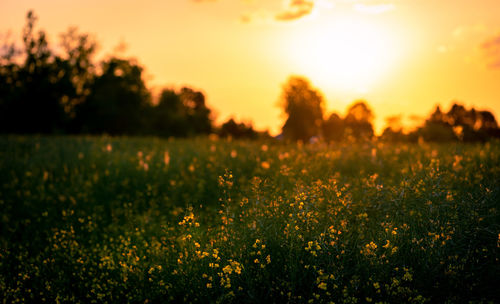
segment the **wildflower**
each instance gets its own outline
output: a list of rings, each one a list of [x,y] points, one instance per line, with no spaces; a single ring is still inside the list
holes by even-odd
[[[170,161],[170,156],[168,151],[166,151],[164,152],[164,156],[163,160],[165,165],[169,165]]]
[[[225,273],[230,274],[231,274],[233,270],[232,269],[230,265],[228,265],[226,266],[221,270]]]
[[[324,290],[328,289],[327,288],[327,284],[324,282],[320,282],[322,283],[318,284],[318,288]]]
[[[240,264],[237,262],[231,262],[233,267],[234,267],[233,270],[236,274],[241,274],[242,269]]]

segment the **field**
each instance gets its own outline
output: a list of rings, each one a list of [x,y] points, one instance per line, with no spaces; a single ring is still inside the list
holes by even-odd
[[[1,137],[0,143],[0,297],[3,303],[28,302],[139,303],[191,302],[238,303],[479,303],[500,303],[500,289],[497,280],[500,274],[500,142],[479,145],[449,144],[390,144],[374,143],[301,146],[267,142],[230,141],[211,138],[180,140],[162,140],[154,138],[65,137]]]

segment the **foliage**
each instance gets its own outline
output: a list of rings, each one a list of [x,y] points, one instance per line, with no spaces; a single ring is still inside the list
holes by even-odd
[[[140,134],[146,129],[147,109],[150,105],[150,97],[142,78],[142,68],[139,66],[128,61],[115,58],[111,58],[102,63],[102,74],[97,76],[90,87],[90,93],[85,102],[78,105],[76,109],[76,121],[81,122],[81,131],[84,133],[97,134],[108,133],[113,135],[130,134]]]
[[[24,48],[20,51],[12,44],[6,44],[1,48],[0,71],[0,132],[21,134],[42,133],[48,134],[69,133],[128,135],[146,134],[165,136],[191,136],[210,133],[212,130],[211,111],[205,103],[205,96],[200,92],[187,87],[182,88],[177,94],[178,104],[170,104],[162,99],[168,98],[168,90],[165,91],[157,106],[153,105],[150,94],[143,79],[143,68],[135,60],[111,57],[96,64],[93,59],[98,44],[87,34],[79,34],[76,28],[71,28],[61,35],[61,54],[57,54],[50,48],[44,31],[36,32],[35,27],[37,18],[31,10],[27,15],[27,23],[23,31]]]
[[[344,138],[345,126],[344,120],[337,114],[336,113],[332,113],[327,120],[323,123],[322,128],[323,136],[325,140],[325,141],[329,142],[330,141],[340,141]]]
[[[209,134],[212,130],[212,124],[210,116],[211,110],[205,105],[205,96],[200,92],[184,86],[179,92],[169,89],[164,89],[161,93],[158,105],[155,107],[153,115],[154,119],[152,128],[157,135],[167,137],[171,136],[180,137],[190,136],[198,134]]]
[[[500,131],[495,118],[491,112],[483,110],[478,111],[474,108],[467,110],[462,104],[454,103],[447,113],[443,113],[438,105],[435,110],[426,121],[424,125],[414,132],[418,136],[427,141],[449,141],[458,140],[467,142],[480,141],[486,141],[491,138],[500,138]]]
[[[372,123],[374,118],[373,112],[364,100],[356,100],[348,109],[347,114],[345,118],[345,124],[347,136],[351,136],[355,139],[362,139],[366,140],[371,138],[374,134]]]
[[[482,145],[454,143],[442,144],[390,144],[367,142],[329,145],[301,145],[208,139],[162,140],[155,138],[61,137],[10,137],[0,137],[0,292],[4,302],[125,302],[328,303],[426,303],[497,303],[500,298],[497,282],[500,253],[499,183],[500,177],[500,143],[495,141]]]
[[[288,116],[282,130],[285,139],[289,140],[307,142],[311,137],[319,135],[322,122],[323,122],[323,98],[317,90],[313,89],[307,79],[299,77],[290,77],[287,83],[284,85],[282,99],[284,113]]]
[[[223,123],[221,127],[218,135],[224,138],[227,137],[231,137],[237,139],[247,138],[248,139],[256,139],[259,135],[257,131],[254,130],[252,124],[238,123],[232,118]]]
[[[111,56],[97,63],[93,59],[98,45],[90,35],[78,32],[75,27],[60,35],[60,46],[57,52],[50,48],[46,33],[36,27],[37,16],[29,10],[22,34],[23,47],[19,49],[7,39],[0,48],[0,134],[83,134],[140,135],[151,135],[165,137],[189,137],[218,133],[223,137],[250,138],[269,137],[269,134],[256,132],[253,127],[230,120],[219,128],[213,126],[212,110],[206,105],[205,95],[200,91],[185,86],[179,90],[162,89],[159,100],[153,100],[143,78],[144,68],[134,60]],[[333,112],[324,120],[324,102],[321,92],[313,87],[308,80],[302,77],[294,76],[284,85],[281,101],[286,120],[278,137],[290,141],[313,142],[370,141],[374,139],[373,120],[375,115],[365,100],[357,100],[348,109],[344,118]],[[500,129],[493,114],[485,110],[468,109],[456,102],[447,113],[442,112],[438,106],[422,126],[407,134],[400,128],[387,127],[379,138],[384,141],[395,142],[440,141],[484,142],[494,138],[500,138]]]
[[[69,78],[65,75],[58,72],[58,66],[62,64],[61,59],[55,56],[50,52],[45,32],[41,31],[35,32],[36,16],[30,11],[27,16],[27,23],[23,30],[23,38],[25,58],[23,64],[15,65],[12,61],[15,53],[12,49],[13,56],[8,56],[1,70],[2,87],[0,101],[2,109],[1,125],[2,129],[10,132],[15,130],[19,132],[33,132],[37,130],[42,133],[49,133],[56,132],[63,127],[64,111],[60,102],[63,98],[65,92],[70,84]]]

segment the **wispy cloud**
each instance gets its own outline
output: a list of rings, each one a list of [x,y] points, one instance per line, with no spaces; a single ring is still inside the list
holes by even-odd
[[[314,7],[314,1],[304,0],[291,0],[288,4],[287,8],[282,12],[275,15],[275,19],[279,21],[289,21],[298,19],[310,14]]]
[[[359,3],[357,3],[353,5],[354,9],[355,10],[361,13],[370,14],[379,14],[391,11],[395,9],[395,5],[393,4],[377,4],[371,5]]]
[[[493,69],[500,69],[500,33],[497,34],[497,35],[490,38],[483,42],[480,46],[485,56],[486,61],[488,66],[489,67]]]
[[[248,23],[265,24],[269,23],[273,21],[273,17],[272,13],[266,10],[256,10],[258,11],[243,13],[240,17],[240,22],[243,23]]]

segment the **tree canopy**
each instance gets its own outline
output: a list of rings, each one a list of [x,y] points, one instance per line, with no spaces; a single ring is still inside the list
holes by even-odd
[[[37,16],[29,10],[22,33],[22,46],[18,48],[15,43],[6,41],[0,47],[0,133],[86,134],[135,135],[153,135],[167,137],[184,137],[210,134],[215,132],[223,137],[246,138],[267,137],[266,133],[255,131],[252,125],[230,119],[217,128],[213,122],[213,112],[208,106],[203,91],[185,86],[179,89],[163,88],[156,100],[144,81],[144,68],[135,60],[112,55],[98,62],[94,60],[98,44],[89,34],[80,33],[77,28],[71,27],[59,36],[61,42],[55,52],[50,46],[46,33],[37,27]],[[356,100],[348,108],[344,117],[337,113],[325,114],[325,101],[321,92],[304,77],[291,76],[283,86],[280,102],[285,118],[282,128],[282,136],[285,140],[307,142],[316,139],[326,141],[365,141],[374,139],[374,113],[366,100]],[[388,126],[379,138],[388,141],[484,141],[494,138],[500,138],[500,129],[494,116],[490,111],[468,108],[456,101],[446,113],[439,106],[411,132],[403,128],[400,115],[387,119]]]
[[[212,127],[211,110],[206,106],[204,93],[185,86],[177,92],[164,88],[157,104],[153,103],[152,96],[144,80],[144,68],[135,60],[111,56],[97,63],[93,59],[98,44],[87,34],[81,34],[75,27],[60,35],[59,54],[50,48],[45,32],[36,28],[37,17],[31,10],[27,15],[26,24],[22,33],[23,48],[19,49],[13,44],[4,44],[0,49],[0,133],[73,133],[126,135],[152,134],[162,136],[188,136],[211,133]]]
[[[312,137],[319,135],[323,119],[323,98],[319,91],[311,87],[309,81],[305,78],[293,76],[289,78],[287,83],[283,87],[282,101],[284,112],[288,117],[282,129],[284,138],[290,140],[298,140],[306,142]]]

